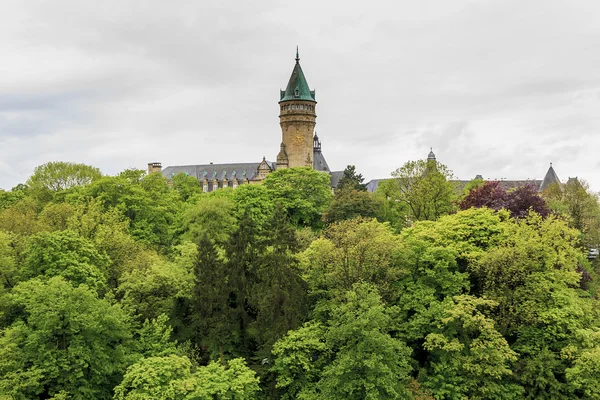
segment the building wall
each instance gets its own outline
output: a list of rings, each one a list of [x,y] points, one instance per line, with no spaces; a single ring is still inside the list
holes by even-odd
[[[315,109],[316,103],[308,101],[287,101],[280,103],[280,124],[282,131],[282,141],[285,145],[290,168],[304,166],[313,166],[313,138],[316,119]]]

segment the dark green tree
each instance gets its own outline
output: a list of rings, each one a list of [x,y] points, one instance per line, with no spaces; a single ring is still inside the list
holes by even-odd
[[[336,188],[339,190],[347,190],[366,191],[366,186],[367,185],[363,184],[364,179],[362,174],[357,174],[354,165],[348,165],[343,172],[343,175],[338,182]]]
[[[251,287],[250,300],[257,313],[256,320],[256,327],[259,333],[260,346],[264,349],[263,355],[267,357],[270,353],[272,345],[288,331],[297,328],[305,319],[307,312],[307,304],[306,299],[307,285],[302,278],[296,253],[299,247],[294,227],[290,224],[286,214],[282,207],[277,206],[269,224],[269,235],[263,252],[259,255],[260,259],[256,273],[256,283]]]

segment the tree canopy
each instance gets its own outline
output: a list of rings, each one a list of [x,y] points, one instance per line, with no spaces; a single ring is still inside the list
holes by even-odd
[[[203,193],[194,179],[180,174],[169,179],[134,169],[41,191],[33,182],[0,193],[0,399],[337,399],[600,399],[600,306],[599,261],[587,260],[587,248],[596,243],[600,217],[598,197],[582,181],[573,180],[539,194],[530,186],[503,191],[498,183],[475,181],[459,195],[447,168],[430,160],[405,163],[372,194],[359,188],[363,178],[349,167],[346,182],[332,194],[329,175],[309,168],[292,168],[272,172],[261,185],[246,185]]]

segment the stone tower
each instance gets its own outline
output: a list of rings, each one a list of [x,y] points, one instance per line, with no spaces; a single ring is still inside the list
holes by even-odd
[[[277,168],[288,168],[304,166],[313,166],[313,134],[316,121],[315,106],[315,90],[311,91],[299,63],[299,55],[297,49],[294,69],[285,90],[280,90],[280,124],[282,131],[282,141],[277,159]]]

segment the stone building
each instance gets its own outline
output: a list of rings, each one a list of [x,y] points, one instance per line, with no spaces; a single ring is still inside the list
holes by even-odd
[[[509,190],[518,187],[529,185],[533,185],[537,188],[538,192],[541,192],[554,183],[562,184],[551,163],[550,166],[542,180],[533,179],[527,180],[508,180],[502,179],[497,181],[504,190]],[[387,179],[392,179],[390,178],[383,179],[373,179],[366,184],[366,187],[369,192],[375,192],[380,182]],[[457,190],[461,191],[471,180],[453,180],[456,186]],[[431,149],[427,157],[427,161],[436,161],[436,157],[432,149]],[[482,175],[476,175],[473,179],[483,179]]]
[[[226,187],[235,188],[239,185],[260,183],[268,174],[277,169],[305,166],[311,166],[316,170],[328,173],[332,176],[332,183],[336,183],[343,171],[331,172],[322,152],[322,145],[315,131],[316,119],[316,108],[315,91],[310,89],[300,64],[300,59],[297,49],[294,68],[285,89],[280,91],[279,101],[280,111],[281,142],[275,162],[269,161],[264,156],[260,162],[221,164],[208,164],[168,166],[163,169],[161,163],[156,162],[148,164],[148,173],[161,172],[168,180],[180,173],[197,178],[201,183],[203,191],[207,192]]]

